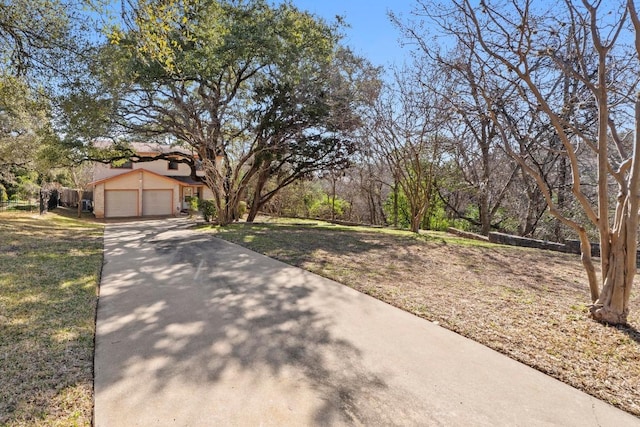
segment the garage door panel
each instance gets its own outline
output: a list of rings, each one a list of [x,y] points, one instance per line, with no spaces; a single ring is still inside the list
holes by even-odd
[[[118,217],[133,217],[138,215],[138,211],[137,207],[138,203],[138,194],[137,190],[115,191],[117,190],[107,190],[105,193],[105,217],[109,218]]]
[[[142,216],[167,216],[173,214],[173,194],[172,190],[143,190],[142,203],[143,207],[142,212]]]

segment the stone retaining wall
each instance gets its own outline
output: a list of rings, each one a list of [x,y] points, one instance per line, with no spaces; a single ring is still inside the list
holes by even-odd
[[[559,243],[533,239],[505,234],[503,233],[491,232],[489,235],[489,241],[493,243],[524,247],[543,249],[567,253],[571,253],[572,247]]]
[[[449,227],[447,230],[448,233],[453,234],[457,236],[469,239],[477,240],[482,241],[489,241],[489,237],[478,234],[457,229],[455,228]]]
[[[566,253],[577,254],[581,254],[580,243],[578,240],[567,240],[565,244],[534,239],[510,235],[502,233],[490,232],[488,238],[490,242],[500,244],[549,250]],[[600,244],[591,242],[591,257],[600,257]],[[640,251],[637,251],[636,256],[636,263],[639,268],[640,266]]]

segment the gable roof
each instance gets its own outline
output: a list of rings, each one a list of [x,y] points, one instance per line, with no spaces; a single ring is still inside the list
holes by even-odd
[[[181,153],[186,155],[190,155],[192,154],[191,150],[182,146],[175,145],[163,144],[156,142],[129,142],[125,145],[129,145],[131,149],[139,155],[144,154],[150,154]],[[93,147],[105,149],[112,147],[114,144],[112,140],[106,139],[97,139],[92,142]]]
[[[91,182],[87,185],[94,187],[99,184],[109,181],[121,178],[131,174],[142,172],[144,174],[146,173],[172,182],[179,185],[184,186],[193,186],[198,184],[193,184],[187,181],[176,179],[177,177],[162,175],[144,168],[139,168],[137,169],[133,169],[123,173],[115,175]],[[199,185],[203,185],[201,182]]]
[[[184,184],[182,185],[195,186],[202,186],[206,185],[203,182],[194,180],[191,176],[167,176],[170,178],[174,179]]]

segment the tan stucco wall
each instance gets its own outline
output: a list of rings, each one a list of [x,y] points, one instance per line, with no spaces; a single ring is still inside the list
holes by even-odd
[[[93,203],[93,207],[94,211],[93,212],[96,218],[104,218],[104,184],[99,184],[94,187],[93,194],[94,199]]]
[[[168,161],[162,160],[152,162],[144,163],[134,163],[133,166],[134,169],[143,168],[161,175],[174,176],[186,176],[190,175],[190,169],[188,165],[180,163],[178,165],[178,170],[168,170]]]
[[[116,190],[139,189],[143,186],[141,182],[143,173],[141,170],[140,172],[122,176],[114,178],[104,183],[105,187],[105,190]]]
[[[173,203],[174,215],[178,215],[180,212],[180,188],[179,184],[174,186],[173,197]]]
[[[157,161],[141,163],[132,163],[132,169],[112,168],[109,164],[96,163],[95,167],[93,180],[96,181],[115,176],[137,169],[144,169],[166,176],[189,176],[191,172],[188,165],[180,163],[178,165],[178,170],[168,170],[168,161],[164,160],[157,160]]]
[[[174,185],[174,182],[164,178],[155,175],[149,174],[143,174],[143,189],[172,189]]]

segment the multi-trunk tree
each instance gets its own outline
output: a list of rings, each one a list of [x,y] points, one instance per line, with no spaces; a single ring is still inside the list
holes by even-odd
[[[107,114],[101,132],[107,129],[116,140],[166,139],[191,151],[192,176],[197,179],[196,168],[201,167],[204,172],[203,181],[213,190],[218,222],[225,224],[233,221],[239,201],[249,198],[249,220],[253,219],[261,206],[282,188],[319,170],[345,167],[354,148],[350,133],[359,123],[354,104],[359,83],[361,61],[339,45],[338,29],[287,3],[272,7],[263,1],[243,2],[210,0],[154,2],[141,1],[127,4],[124,26],[111,32],[109,43],[102,46],[98,59],[93,66],[94,74],[104,95],[93,98],[77,93],[77,98],[95,104]],[[71,118],[83,123],[88,108],[81,101]]]
[[[393,178],[395,211],[397,217],[397,201],[400,193],[406,198],[411,232],[418,232],[430,208],[435,192],[436,172],[440,164],[442,153],[442,136],[439,132],[441,124],[441,114],[440,98],[434,93],[419,85],[414,84],[414,70],[396,70],[394,82],[383,89],[373,108],[368,127],[371,150],[377,153],[381,160],[387,164]],[[437,78],[434,72],[430,77]]]

